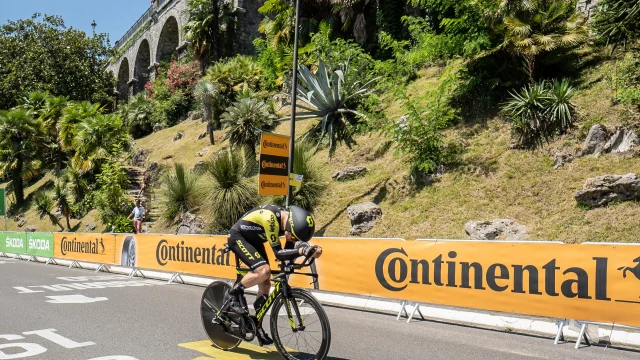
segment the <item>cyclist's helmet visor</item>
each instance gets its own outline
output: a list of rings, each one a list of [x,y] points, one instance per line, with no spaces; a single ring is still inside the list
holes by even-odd
[[[312,238],[315,232],[315,221],[312,215],[304,209],[297,206],[292,206],[289,210],[289,217],[286,225],[285,230],[290,232],[295,239],[300,241],[307,242]]]

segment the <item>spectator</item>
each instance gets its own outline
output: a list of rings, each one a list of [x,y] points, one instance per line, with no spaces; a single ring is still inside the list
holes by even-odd
[[[141,233],[141,224],[145,217],[145,209],[142,205],[141,207],[141,203],[140,199],[136,199],[135,202],[135,206],[128,218],[129,220],[133,215],[134,226],[136,234],[137,233]]]

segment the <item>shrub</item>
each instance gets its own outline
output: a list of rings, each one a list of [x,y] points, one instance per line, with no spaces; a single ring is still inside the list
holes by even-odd
[[[176,163],[172,172],[166,175],[163,182],[165,186],[165,208],[163,216],[167,220],[174,221],[182,214],[195,208],[201,203],[201,195],[198,186],[199,174],[191,170],[186,170],[182,164]]]
[[[542,145],[543,140],[549,141],[556,134],[562,134],[572,127],[576,116],[576,106],[570,101],[575,92],[566,79],[552,83],[547,81],[536,82],[524,87],[519,93],[511,93],[511,98],[503,104],[502,110],[512,123],[512,132],[519,147],[534,148]]]
[[[53,195],[50,192],[40,191],[34,196],[34,207],[40,219],[43,219],[45,216],[48,217],[52,224],[60,226],[61,230],[64,230],[64,228],[60,223],[57,217],[52,213],[54,205]]]
[[[168,70],[166,83],[171,95],[177,91],[190,91],[196,85],[200,78],[200,70],[198,62],[191,62],[186,64],[180,65],[174,60]]]
[[[127,197],[124,189],[130,184],[126,173],[117,162],[112,164],[107,163],[102,165],[101,169],[101,173],[97,175],[97,181],[98,189],[94,194],[94,203],[97,209],[102,222],[109,225],[114,225],[120,215],[127,217],[134,205],[132,200]]]
[[[629,106],[640,106],[640,58],[636,53],[631,53],[622,60],[612,80],[616,91],[614,98],[616,102]]]
[[[319,199],[325,191],[325,187],[322,182],[322,171],[314,160],[312,146],[306,142],[301,142],[295,144],[294,155],[294,163],[292,172],[299,175],[303,175],[303,181],[301,187],[294,187],[293,196],[291,203],[311,211],[317,206]],[[273,203],[283,206],[286,206],[286,197],[280,196],[272,198]]]
[[[142,94],[138,94],[132,98],[129,102],[121,107],[119,111],[125,125],[135,140],[151,133],[153,129],[153,114],[155,110],[155,103]]]
[[[188,113],[191,109],[193,104],[193,97],[189,94],[182,91],[175,91],[171,96],[167,102],[163,104],[164,106],[163,110],[167,121],[167,125],[172,126],[182,121],[187,117]]]
[[[224,138],[229,140],[233,146],[246,147],[250,154],[255,154],[255,149],[260,139],[262,131],[271,131],[274,127],[273,121],[275,118],[269,111],[267,105],[252,98],[245,97],[235,102],[232,106],[228,107],[222,117],[222,122],[224,127],[229,128]]]
[[[209,196],[212,208],[213,215],[218,226],[226,231],[247,211],[258,204],[258,194],[255,186],[247,179],[254,174],[257,164],[254,158],[247,157],[243,151],[233,151],[229,150],[219,153],[214,159],[207,161],[206,166],[207,172],[211,175],[214,181],[213,188]]]
[[[113,225],[113,232],[118,233],[133,233],[135,232],[135,228],[133,225],[132,221],[127,218],[127,216],[121,215],[117,215],[109,225]]]

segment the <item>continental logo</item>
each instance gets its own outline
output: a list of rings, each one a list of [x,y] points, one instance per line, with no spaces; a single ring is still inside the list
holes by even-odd
[[[262,181],[261,183],[261,187],[264,188],[285,188],[286,186],[285,182],[276,182]]]
[[[265,169],[269,168],[280,169],[287,169],[287,163],[285,162],[273,162],[265,160],[264,159],[261,163],[262,168]]]
[[[474,262],[459,262],[455,260],[458,255],[455,251],[448,252],[446,256],[441,254],[430,260],[410,258],[403,248],[391,248],[382,252],[378,257],[375,264],[376,277],[381,286],[390,291],[399,292],[410,286],[445,287],[501,292],[509,291],[514,293],[560,297],[612,301],[607,295],[608,258],[592,257],[596,270],[594,275],[579,267],[560,268],[555,259],[551,259],[544,265],[540,267],[528,264],[506,265],[501,263],[485,264]],[[543,279],[542,286],[538,280]],[[446,271],[446,279],[442,274]]]
[[[268,140],[264,140],[262,143],[262,147],[265,148],[272,148],[288,150],[288,144],[284,143],[275,143]]]
[[[105,254],[105,247],[102,238],[93,240],[85,241],[77,241],[75,237],[71,240],[64,236],[60,242],[60,247],[62,255],[67,255],[69,252],[76,253],[86,254],[103,255]]]
[[[167,240],[162,239],[157,245],[156,252],[156,260],[159,265],[164,266],[168,264],[168,262],[185,262],[189,263],[213,265],[226,266],[230,266],[230,253],[224,254],[222,249],[216,249],[216,244],[212,247],[197,247],[185,246],[185,242],[183,241],[175,245],[169,245]]]

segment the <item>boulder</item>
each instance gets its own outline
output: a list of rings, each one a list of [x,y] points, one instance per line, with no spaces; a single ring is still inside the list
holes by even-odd
[[[369,231],[382,216],[382,211],[380,206],[372,202],[366,202],[350,206],[347,209],[347,214],[351,222],[352,228],[350,231],[350,235],[358,235]]]
[[[367,171],[367,168],[363,166],[350,166],[333,174],[332,178],[337,181],[342,181],[354,179],[364,175]]]
[[[175,234],[202,234],[205,228],[205,223],[203,219],[191,213],[187,212],[179,217],[178,223]]]
[[[36,232],[37,230],[38,229],[34,226],[27,226],[25,229],[26,232]]]
[[[210,148],[206,147],[200,150],[200,151],[196,153],[196,156],[201,157],[202,157],[210,150],[208,149]]]
[[[564,164],[572,162],[574,159],[574,155],[572,154],[560,153],[562,152],[556,152],[554,155],[553,161],[553,165],[554,169],[558,169],[564,165]]]
[[[404,131],[408,129],[408,116],[406,115],[404,115],[400,117],[398,121],[396,121],[396,124],[400,130]]]
[[[206,166],[206,162],[204,160],[200,160],[196,162],[196,164],[190,169],[193,171],[201,172],[204,171]]]
[[[93,222],[88,222],[85,226],[85,230],[88,231],[92,231],[96,229],[96,224]]]
[[[153,127],[153,131],[154,133],[159,131],[163,129],[163,125],[158,123],[155,123]]]
[[[632,151],[638,144],[638,137],[634,130],[630,129],[618,129],[605,145],[602,152],[621,153]]]
[[[596,124],[591,127],[584,144],[583,149],[581,155],[584,156],[593,154],[597,156],[601,154],[604,148],[607,143],[608,134],[607,130],[602,124]]]
[[[20,221],[19,219],[18,226],[19,227],[21,227],[25,225],[26,224],[26,220],[22,219]]]
[[[640,199],[640,182],[635,173],[631,173],[623,175],[605,175],[587,179],[582,190],[578,190],[574,196],[578,204],[594,207],[598,206],[602,206],[614,201],[627,201]]]
[[[181,131],[179,132],[174,136],[173,141],[174,142],[175,142],[183,138],[184,134],[185,133]]]
[[[147,159],[147,154],[144,149],[135,149],[133,153],[132,152],[131,160],[130,162],[132,166],[141,167],[146,163]]]
[[[473,240],[493,240],[497,239],[506,240],[524,240],[527,236],[527,227],[509,219],[496,219],[492,221],[470,221],[465,224],[465,231]]]

